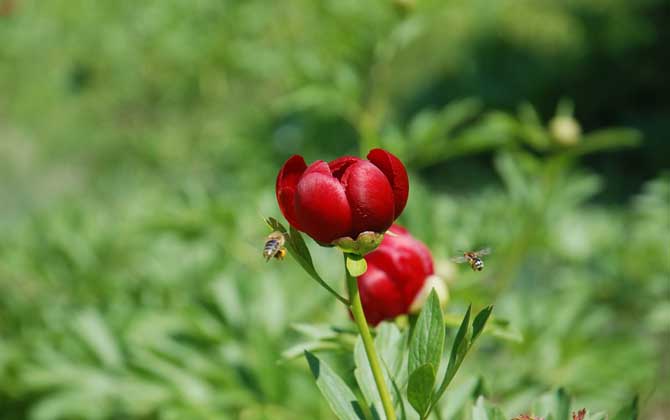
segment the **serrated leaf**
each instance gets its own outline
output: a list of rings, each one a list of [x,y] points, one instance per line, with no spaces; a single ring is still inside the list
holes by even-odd
[[[426,364],[431,364],[436,372],[439,368],[444,345],[445,333],[444,321],[438,297],[434,289],[432,290],[416,322],[410,343],[409,351],[408,370],[410,376],[418,368]]]
[[[367,264],[365,259],[361,256],[350,254],[346,255],[346,268],[350,275],[354,277],[357,277],[362,275],[366,272],[367,268]]]
[[[363,420],[364,416],[360,406],[353,393],[341,378],[324,362],[308,351],[304,352],[311,371],[316,381],[317,386],[328,402],[330,407],[338,418],[342,420]]]
[[[408,400],[412,406],[422,418],[426,415],[430,407],[433,387],[434,387],[436,376],[435,370],[432,364],[428,363],[421,366],[416,369],[410,374],[408,382],[407,393]]]

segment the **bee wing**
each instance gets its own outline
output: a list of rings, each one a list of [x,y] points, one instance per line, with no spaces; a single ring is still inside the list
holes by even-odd
[[[490,254],[492,251],[493,250],[489,247],[486,247],[476,252],[477,255],[481,256]]]
[[[455,263],[463,263],[467,261],[467,259],[463,256],[453,256],[455,257],[451,257],[450,260],[451,261]]]

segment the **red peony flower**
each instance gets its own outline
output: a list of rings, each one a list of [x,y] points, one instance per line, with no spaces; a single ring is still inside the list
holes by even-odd
[[[280,209],[290,224],[299,230],[306,233],[319,242],[329,244],[340,238],[349,237],[356,239],[360,233],[368,231],[382,233],[386,231],[403,210],[407,201],[409,184],[406,169],[399,159],[387,151],[380,149],[374,149],[367,156],[368,160],[347,156],[339,158],[329,163],[320,160],[313,163],[308,167],[301,156],[295,155],[287,160],[278,174],[276,185],[276,194]]]
[[[367,271],[358,278],[358,286],[365,315],[368,322],[372,325],[376,325],[383,320],[388,319],[413,311],[415,300],[419,298],[425,285],[435,286],[432,282],[428,281],[434,273],[433,259],[429,250],[423,243],[414,238],[403,228],[394,224],[391,230],[392,234],[387,234],[378,248],[365,256],[367,263]]]

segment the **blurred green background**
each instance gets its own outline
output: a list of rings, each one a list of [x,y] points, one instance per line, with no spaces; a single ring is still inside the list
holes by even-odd
[[[310,162],[384,147],[398,155],[410,170],[411,199],[400,221],[433,249],[439,271],[448,278],[452,297],[447,312],[460,316],[469,301],[479,308],[494,302],[494,316],[510,321],[525,337],[522,343],[484,336],[456,379],[463,388],[481,375],[491,397],[511,416],[528,410],[535,398],[562,385],[590,410],[614,410],[639,392],[643,419],[662,419],[670,410],[670,83],[670,4],[662,0],[571,0],[559,2],[522,0],[270,1],[180,0],[150,1],[0,0],[0,419],[291,419],[331,417],[302,360],[282,361],[281,353],[300,338],[291,326],[295,321],[350,325],[345,311],[291,261],[265,263],[260,255],[267,230],[261,217],[280,216],[274,197],[274,177],[286,157],[299,152]],[[495,248],[482,274],[446,262],[456,251],[486,245]],[[334,251],[313,248],[320,271],[340,289],[342,274]]]

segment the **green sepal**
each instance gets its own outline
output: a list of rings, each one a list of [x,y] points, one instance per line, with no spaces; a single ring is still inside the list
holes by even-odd
[[[344,237],[334,240],[333,244],[343,251],[346,254],[353,254],[363,256],[375,250],[381,243],[385,234],[370,231],[366,231],[359,234],[356,239],[349,237]]]

